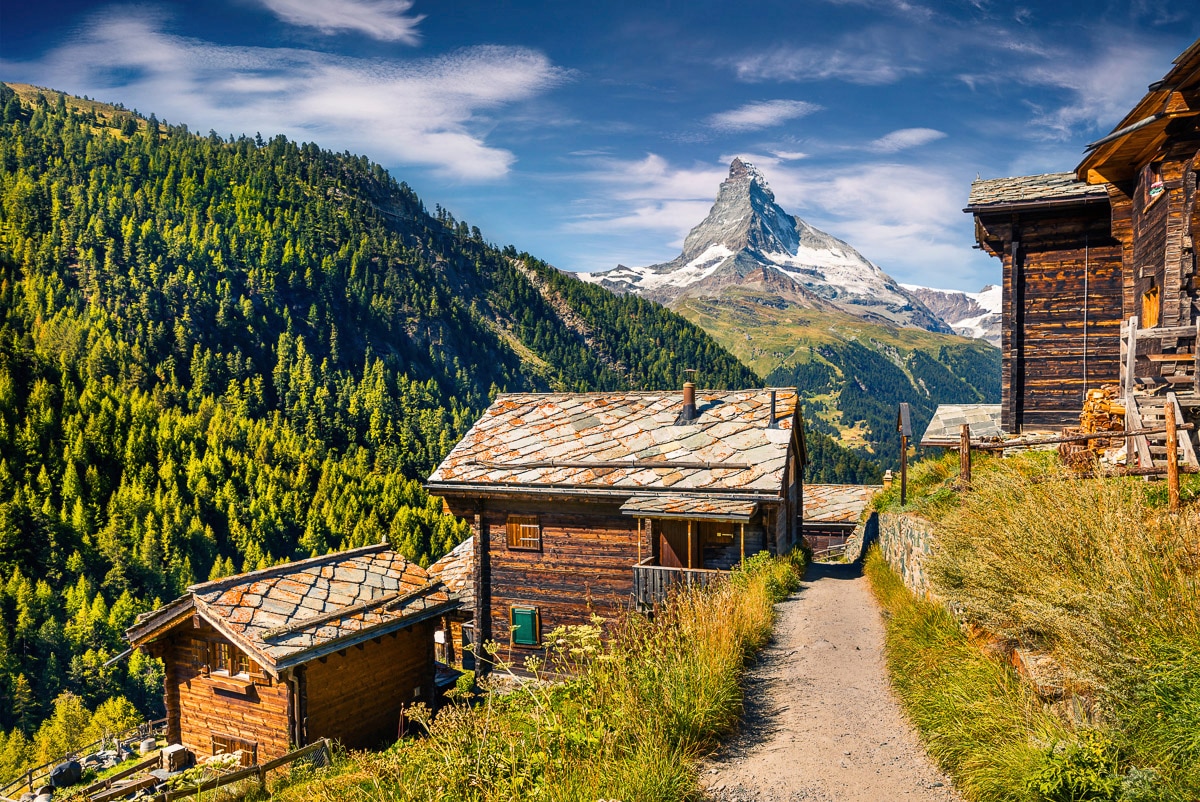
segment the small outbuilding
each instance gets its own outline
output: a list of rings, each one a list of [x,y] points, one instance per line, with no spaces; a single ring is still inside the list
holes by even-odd
[[[351,748],[374,747],[399,737],[405,708],[416,702],[434,703],[434,632],[441,617],[459,606],[440,583],[432,581],[427,571],[384,544],[331,554],[195,585],[183,596],[157,610],[141,615],[126,634],[130,645],[164,661],[168,741],[204,755],[241,751],[244,764],[260,763],[327,736]]]
[[[883,489],[881,485],[815,484],[806,484],[804,488],[802,533],[804,541],[815,552],[821,552],[844,545],[858,524],[864,512],[874,496]]]

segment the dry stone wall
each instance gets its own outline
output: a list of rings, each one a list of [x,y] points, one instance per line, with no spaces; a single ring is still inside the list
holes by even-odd
[[[849,561],[857,561],[872,543],[878,542],[883,556],[891,567],[901,576],[906,586],[915,593],[926,598],[934,597],[928,566],[936,536],[934,523],[915,515],[903,513],[874,513],[861,522],[847,543],[845,558]]]

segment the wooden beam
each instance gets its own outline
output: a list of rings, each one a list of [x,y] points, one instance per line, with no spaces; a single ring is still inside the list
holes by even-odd
[[[1180,508],[1180,495],[1178,461],[1178,435],[1176,429],[1176,412],[1174,404],[1168,403],[1164,409],[1166,425],[1166,458],[1169,510],[1175,512]]]

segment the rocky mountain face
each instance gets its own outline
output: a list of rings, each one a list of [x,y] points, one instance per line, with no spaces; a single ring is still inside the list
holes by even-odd
[[[847,244],[781,209],[764,176],[751,164],[735,158],[708,216],[688,234],[681,254],[670,262],[646,267],[619,266],[611,270],[579,277],[621,293],[635,293],[674,307],[681,298],[717,297],[732,287],[755,286],[771,287],[786,302],[809,309],[839,310],[872,322],[951,334],[951,329],[918,298]]]
[[[977,293],[929,288],[913,285],[901,285],[908,291],[918,298],[935,314],[954,329],[955,333],[968,337],[982,339],[998,347],[1001,343],[1002,289],[998,286],[990,284]]]

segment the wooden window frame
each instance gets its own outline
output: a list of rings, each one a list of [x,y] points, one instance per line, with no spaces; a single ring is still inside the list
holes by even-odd
[[[242,677],[263,676],[261,669],[256,662],[234,645],[226,641],[206,641],[206,664],[202,670],[205,675],[215,674],[233,677]]]
[[[231,754],[237,751],[242,751],[241,765],[245,767],[257,765],[257,742],[223,733],[210,732],[211,746],[212,755],[225,754]]]
[[[540,632],[541,628],[540,611],[538,607],[526,605],[511,605],[509,609],[510,641],[514,646],[541,646]],[[531,612],[533,616],[533,628],[532,639],[527,641],[517,639],[516,634],[518,627],[515,622],[515,615],[518,611],[525,612]]]
[[[542,547],[542,538],[540,521],[537,516],[509,514],[506,521],[506,540],[507,548],[511,550],[530,551],[540,551]]]

